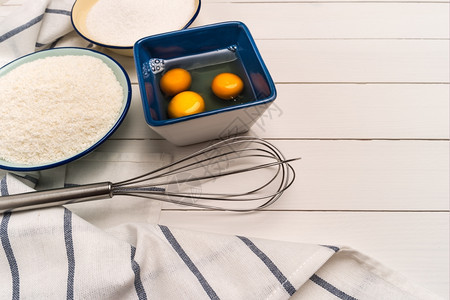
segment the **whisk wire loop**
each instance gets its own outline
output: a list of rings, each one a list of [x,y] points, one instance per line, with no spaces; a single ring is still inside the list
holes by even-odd
[[[290,187],[295,179],[295,172],[290,163],[299,158],[285,159],[282,153],[273,145],[262,139],[250,137],[234,137],[216,143],[163,167],[131,179],[113,184],[113,195],[129,195],[182,205],[218,210],[243,211],[250,211],[264,208],[275,202],[286,189]],[[271,169],[271,176],[265,179],[258,185],[243,192],[231,192],[227,189],[227,193],[210,192],[192,193],[194,192],[171,191],[167,189],[149,189],[149,184],[153,187],[189,185],[189,183],[211,181],[246,173]],[[204,201],[219,203],[258,202],[257,205],[241,208],[198,203]],[[200,171],[204,172],[200,175],[194,175]],[[232,164],[239,165],[233,168]],[[229,186],[231,180],[227,180]],[[180,174],[189,175],[184,177]],[[259,160],[256,164],[255,159]]]

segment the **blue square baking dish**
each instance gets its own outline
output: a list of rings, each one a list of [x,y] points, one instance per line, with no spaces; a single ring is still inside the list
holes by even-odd
[[[160,34],[143,38],[135,43],[133,51],[145,119],[150,128],[175,145],[187,145],[214,139],[219,139],[248,131],[276,98],[276,89],[268,70],[246,25],[237,21],[230,21]],[[203,97],[206,109],[202,112],[170,119],[167,108],[172,98],[162,92],[160,88],[160,78],[168,71],[175,68],[182,68],[188,71],[192,76],[192,83],[189,90],[195,91]],[[211,82],[214,76],[222,72],[230,72],[239,75],[245,85],[242,94],[232,100],[219,100],[211,90]]]

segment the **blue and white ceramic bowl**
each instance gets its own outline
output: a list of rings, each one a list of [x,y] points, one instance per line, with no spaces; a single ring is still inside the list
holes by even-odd
[[[0,158],[0,169],[3,169],[15,171],[31,171],[47,169],[59,166],[80,158],[91,152],[112,135],[121,124],[125,117],[129,109],[131,101],[131,86],[129,78],[126,72],[119,63],[110,57],[97,51],[80,48],[54,48],[56,49],[45,50],[33,53],[19,58],[0,68],[0,77],[5,75],[9,72],[23,64],[47,57],[68,55],[91,56],[100,59],[110,68],[123,89],[123,103],[118,116],[115,122],[107,132],[106,134],[80,152],[73,155],[73,156],[64,158],[60,160],[46,163],[30,165],[31,164],[23,164],[6,161]]]
[[[276,98],[276,91],[275,86],[252,37],[247,27],[243,23],[235,21],[214,24],[156,35],[141,39],[134,45],[134,56],[145,118],[149,126],[160,135],[176,145],[187,145],[214,139],[219,139],[245,132],[249,130]],[[184,67],[193,74],[198,70],[204,68],[213,74],[216,67],[230,63],[240,65],[240,76],[245,77],[244,84],[244,91],[251,96],[250,100],[239,103],[223,105],[197,114],[172,119],[168,117],[167,112],[168,99],[164,96],[159,87],[159,80],[164,71],[176,67]],[[202,76],[202,81],[205,86],[199,94],[207,101],[211,94],[208,90],[210,82]],[[193,75],[191,89],[196,80]]]
[[[116,53],[127,56],[133,56],[133,45],[135,41],[127,45],[121,45],[110,42],[103,36],[93,36],[86,23],[86,20],[91,9],[100,0],[76,0],[71,11],[71,18],[72,24],[76,32],[82,37],[88,41],[99,46],[107,48]],[[173,30],[188,28],[195,20],[200,12],[201,4],[201,0],[185,0],[185,4],[192,2],[196,9],[184,20],[177,20],[176,24],[183,24],[185,25],[181,28],[174,27]],[[143,7],[141,11],[136,13],[137,14],[141,12],[144,13],[146,18],[151,18],[160,12],[156,10],[149,10]],[[134,23],[141,24],[135,15],[131,14],[128,17],[127,24]],[[188,9],[189,5],[182,5],[177,7],[179,10]],[[152,32],[165,32],[155,28],[148,28]],[[105,14],[105,22],[110,22],[106,18],[106,11]],[[117,23],[117,21],[112,24],[112,29]],[[172,23],[170,19],[169,18],[166,22]],[[151,4],[152,0],[147,2]],[[163,27],[166,28],[168,24]]]

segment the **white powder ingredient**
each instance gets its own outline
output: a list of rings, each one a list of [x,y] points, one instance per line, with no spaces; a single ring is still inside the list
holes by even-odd
[[[122,86],[117,80],[113,72],[101,59],[89,56],[64,55],[44,58],[23,64],[6,74],[0,78],[0,159],[11,162],[26,164],[38,164],[57,161],[68,158],[81,152],[94,144],[107,133],[117,120],[122,109],[124,93]]]
[[[86,18],[86,27],[92,39],[96,40],[103,44],[122,46],[133,46],[135,42],[141,38],[151,35],[180,29],[184,27],[193,16],[196,9],[196,1],[178,0],[100,0],[93,5]]]

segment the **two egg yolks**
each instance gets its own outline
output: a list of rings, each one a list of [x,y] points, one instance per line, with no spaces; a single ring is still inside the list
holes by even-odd
[[[192,80],[190,73],[184,69],[178,68],[170,70],[163,75],[160,81],[160,87],[164,94],[168,96],[174,96],[168,106],[168,113],[170,118],[176,118],[202,112],[205,110],[205,104],[203,99],[198,93],[191,91],[186,91],[190,88]],[[242,91],[244,87],[243,81],[236,75],[231,73],[221,73],[214,78],[211,84],[211,88],[214,94],[221,99],[228,100],[236,98]]]

